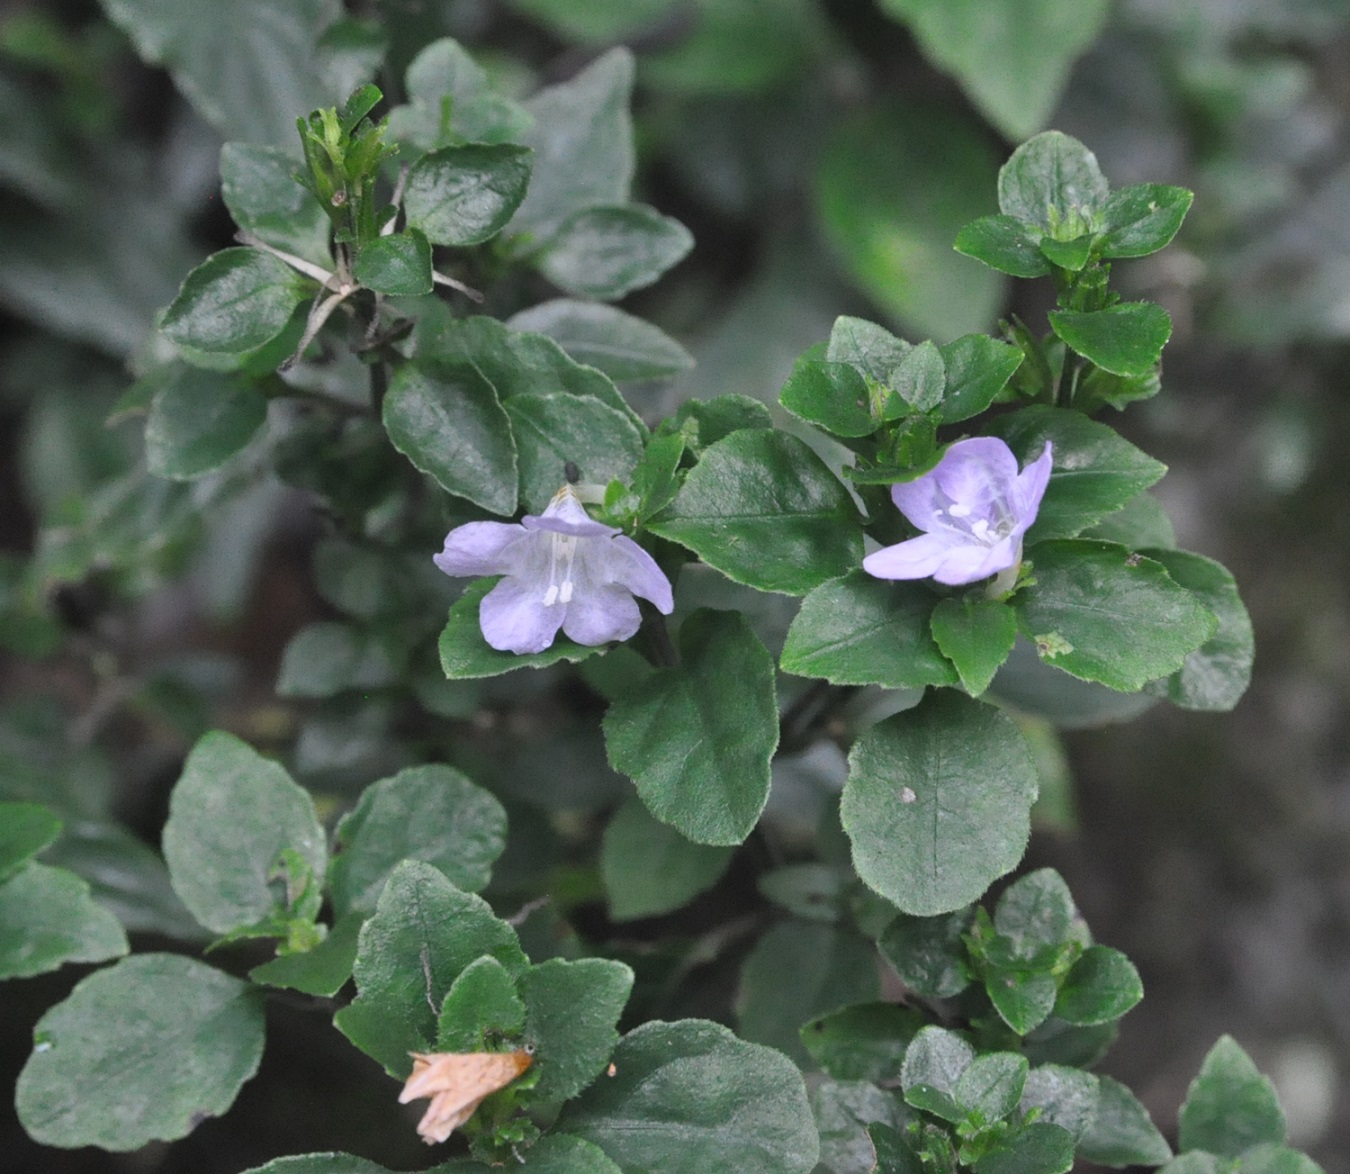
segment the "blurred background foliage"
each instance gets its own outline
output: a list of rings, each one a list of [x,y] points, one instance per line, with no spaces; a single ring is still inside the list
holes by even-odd
[[[1126,724],[1042,736],[1047,757],[1066,753],[1073,780],[1044,812],[1027,864],[1059,867],[1096,934],[1137,961],[1148,992],[1107,1063],[1167,1125],[1208,1045],[1230,1030],[1275,1078],[1290,1115],[1291,1139],[1330,1169],[1350,1168],[1350,501],[1343,441],[1350,427],[1350,1],[1334,0],[375,0],[291,0],[283,29],[264,0],[180,6],[158,0],[46,0],[0,9],[0,445],[0,797],[48,802],[68,820],[56,861],[82,873],[135,933],[190,935],[153,851],[182,755],[200,731],[223,726],[278,755],[336,812],[360,785],[418,758],[419,723],[380,693],[381,665],[369,665],[369,699],[277,697],[282,651],[298,629],[360,599],[369,611],[432,568],[352,567],[330,550],[304,496],[244,460],[191,484],[150,478],[139,452],[148,389],[134,379],[155,354],[154,320],[192,264],[230,239],[216,173],[222,136],[298,149],[292,116],[339,99],[374,69],[392,100],[416,51],[438,36],[457,37],[512,96],[569,77],[606,47],[623,42],[637,54],[638,197],[690,226],[697,247],[666,279],[623,303],[684,342],[699,365],[673,382],[638,389],[643,412],[732,391],[773,403],[794,359],[843,312],[877,318],[912,340],[989,329],[1010,310],[1040,328],[1051,293],[1018,289],[950,248],[961,223],[993,210],[996,168],[1020,139],[1052,125],[1088,143],[1114,185],[1151,181],[1193,187],[1196,205],[1172,249],[1119,269],[1125,292],[1162,301],[1176,322],[1160,396],[1131,412],[1124,430],[1174,467],[1158,489],[1182,543],[1232,567],[1256,623],[1258,662],[1252,690],[1233,715],[1199,716],[1159,707]],[[581,930],[606,939],[639,969],[638,1012],[727,1014],[743,952],[731,914],[760,902],[737,863],[704,903],[657,924],[606,925],[594,859],[579,853],[624,789],[605,769],[597,735],[576,735],[562,764],[539,734],[551,722],[548,673],[465,697],[428,671],[417,687],[424,712],[492,724],[539,703],[511,761],[465,762],[510,805],[512,842],[494,883],[500,895],[551,883]],[[235,1171],[285,1152],[346,1148],[399,1165],[418,1159],[411,1137],[387,1138],[384,1081],[325,1025],[274,1016],[266,1063],[232,1114],[176,1145],[129,1156],[35,1151],[4,1106],[0,1148],[17,1169]],[[70,971],[5,987],[0,1052],[6,1088],[28,1052],[30,1024],[75,981]],[[843,768],[820,758],[788,763],[773,802],[789,807],[798,778]],[[1106,697],[1059,724],[1089,727],[1117,715]],[[342,474],[380,476],[352,436]]]

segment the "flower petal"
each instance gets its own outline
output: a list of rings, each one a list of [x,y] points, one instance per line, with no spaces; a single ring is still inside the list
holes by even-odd
[[[932,576],[958,542],[946,532],[940,532],[923,535],[879,550],[867,556],[863,562],[863,569],[875,577],[894,580],[920,579]]]
[[[986,578],[1017,563],[1021,556],[1021,535],[1008,537],[990,547],[974,544],[952,547],[932,575],[937,582],[953,586],[969,584]]]
[[[597,537],[618,534],[620,530],[595,521],[589,517],[575,492],[570,485],[564,485],[554,496],[542,515],[525,515],[521,524],[528,530],[543,530],[583,537]]]
[[[1010,496],[1011,509],[1018,520],[1016,534],[1024,533],[1035,520],[1051,474],[1053,462],[1051,442],[1047,441],[1041,456],[1027,466],[1016,478]]]
[[[1017,460],[1001,439],[978,437],[957,442],[948,448],[936,467],[914,481],[893,485],[891,493],[892,499],[901,512],[918,528],[928,531],[951,524],[944,515],[953,503],[961,507],[964,517],[985,520],[994,526],[999,520],[998,503],[1007,502],[1018,473]]]
[[[446,537],[443,551],[433,556],[434,563],[445,573],[452,576],[475,576],[510,573],[517,565],[523,551],[515,546],[522,541],[528,541],[530,536],[521,525],[484,521],[465,524],[451,531]]]
[[[631,593],[625,587],[610,584],[578,592],[567,605],[563,629],[566,635],[577,643],[590,646],[628,639],[636,633],[641,623],[640,611]]]
[[[508,577],[496,585],[481,601],[479,615],[480,627],[487,643],[495,649],[520,654],[541,652],[552,644],[565,617],[567,606],[560,604],[545,606],[543,602],[543,587],[533,579]]]
[[[633,594],[649,600],[664,614],[669,615],[673,610],[673,595],[671,583],[652,556],[632,539],[621,535],[606,544],[605,562],[609,580],[621,585]]]

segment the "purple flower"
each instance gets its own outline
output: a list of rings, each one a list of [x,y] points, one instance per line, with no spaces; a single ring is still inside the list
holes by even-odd
[[[892,500],[908,520],[924,534],[875,552],[864,559],[863,568],[877,578],[903,580],[931,577],[947,585],[966,585],[1020,564],[1023,536],[1035,519],[1051,473],[1052,447],[1048,441],[1041,456],[1019,473],[1016,459],[1005,442],[996,438],[972,438],[952,444],[934,469],[910,482],[892,486]]]
[[[449,576],[505,575],[481,601],[479,616],[484,639],[495,649],[521,654],[540,652],[552,645],[560,627],[570,639],[587,646],[631,638],[642,622],[634,595],[649,599],[664,615],[673,611],[672,585],[648,553],[618,530],[590,519],[571,486],[561,488],[541,516],[526,515],[519,524],[471,522],[448,533],[443,552],[433,557],[437,566]]]

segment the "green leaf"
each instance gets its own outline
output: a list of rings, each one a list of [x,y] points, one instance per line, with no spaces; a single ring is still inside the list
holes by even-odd
[[[454,980],[440,1007],[437,1026],[436,1051],[458,1053],[483,1052],[502,1039],[519,1040],[525,1026],[526,1007],[517,989],[517,980],[495,957],[484,955],[470,963]]]
[[[1268,1143],[1261,1143],[1247,1150],[1242,1154],[1238,1168],[1241,1174],[1324,1174],[1322,1167],[1305,1154],[1285,1146]]]
[[[1034,1109],[1039,1111],[1038,1119],[1060,1126],[1074,1137],[1076,1145],[1096,1119],[1100,1100],[1099,1077],[1070,1066],[1047,1064],[1032,1069],[1028,1074],[1018,1108],[1023,1115]]]
[[[1250,1147],[1263,1142],[1282,1144],[1286,1141],[1286,1121],[1271,1081],[1261,1075],[1247,1054],[1230,1035],[1219,1039],[1207,1055],[1196,1078],[1191,1084],[1179,1114],[1179,1145],[1181,1150],[1205,1150],[1218,1155],[1237,1157]]]
[[[484,640],[479,622],[479,606],[483,597],[496,585],[496,579],[473,582],[450,608],[446,625],[439,638],[438,647],[441,666],[447,678],[454,680],[495,676],[523,667],[542,668],[562,661],[575,662],[600,653],[603,647],[579,645],[559,633],[550,647],[542,652],[531,654],[515,654],[494,649]]]
[[[1218,629],[1198,650],[1188,654],[1181,669],[1166,680],[1149,687],[1183,708],[1209,712],[1225,712],[1234,708],[1249,684],[1254,656],[1254,640],[1251,622],[1231,574],[1217,562],[1192,553],[1165,549],[1146,549],[1141,552],[1164,567],[1170,578],[1198,598],[1218,619]]]
[[[1005,387],[1024,359],[1021,349],[980,334],[971,334],[963,336],[940,348],[946,372],[946,386],[939,412],[940,423],[948,424],[962,421],[983,412]]]
[[[686,439],[687,448],[700,457],[705,450],[735,432],[747,429],[770,429],[774,427],[772,417],[767,406],[758,400],[735,393],[728,393],[707,401],[692,399],[681,404],[674,417],[672,423]]]
[[[881,1174],[922,1174],[922,1170],[905,1137],[907,1127],[918,1124],[917,1116],[896,1093],[865,1082],[819,1080],[812,1083],[811,1100],[820,1138],[822,1166],[831,1171],[877,1171]],[[894,1164],[912,1158],[913,1164]]]
[[[299,256],[326,269],[334,267],[329,247],[331,223],[315,196],[294,179],[298,164],[294,156],[278,148],[228,141],[220,150],[221,198],[237,224],[272,246]]]
[[[875,1000],[880,994],[873,947],[851,927],[793,918],[778,922],[761,937],[742,965],[736,1005],[740,1034],[748,1040],[773,1046],[803,1064],[810,1055],[802,1040],[802,1027],[822,1014],[850,1004]]]
[[[878,580],[859,569],[816,588],[806,597],[788,632],[781,659],[783,671],[802,676],[820,677],[840,685],[878,684],[890,688],[921,688],[927,685],[954,685],[957,679],[951,665],[943,657],[930,632],[930,620],[937,598],[924,584]]]
[[[507,814],[495,797],[455,769],[442,765],[413,766],[369,786],[337,827],[338,846],[329,881],[334,904],[340,917],[352,911],[372,913],[389,873],[401,860],[416,859],[433,865],[461,890],[474,893],[487,885],[493,864],[505,848]]]
[[[563,39],[571,42],[607,44],[622,40],[653,22],[674,4],[676,0],[594,0],[584,5],[577,5],[571,0],[510,0],[510,6],[553,31]]]
[[[1108,372],[1124,376],[1141,376],[1150,373],[1160,360],[1162,348],[1171,336],[1172,322],[1163,307],[1151,302],[1130,302],[1090,312],[1053,310],[1047,315],[1054,333],[1074,350]]]
[[[1053,445],[1053,469],[1036,521],[1026,536],[1029,545],[1047,538],[1070,538],[1116,511],[1165,474],[1166,466],[1146,455],[1108,426],[1069,409],[1033,405],[995,420],[989,432],[1005,440],[1023,465],[1041,456],[1047,441]]]
[[[595,206],[576,212],[560,224],[534,262],[541,273],[562,290],[607,301],[616,300],[637,289],[650,285],[689,252],[694,238],[682,224],[644,205],[632,204],[620,206]]]
[[[240,354],[254,349],[272,340],[286,328],[296,307],[308,297],[315,284],[297,273],[279,259],[257,248],[235,247],[216,252],[188,274],[177,295],[164,314],[159,328],[172,342],[210,353]]]
[[[220,934],[247,927],[286,907],[285,894],[278,891],[278,867],[285,849],[297,851],[319,884],[327,866],[326,838],[307,791],[295,784],[281,765],[263,757],[232,734],[213,730],[197,740],[171,796],[169,817],[163,832],[163,850],[175,891],[199,923]]]
[[[1192,1151],[1177,1156],[1164,1167],[1158,1174],[1233,1174],[1232,1163],[1228,1160],[1203,1151]]]
[[[620,807],[607,826],[602,840],[600,866],[608,897],[610,918],[618,922],[669,913],[713,886],[726,871],[734,851],[729,847],[698,844],[686,839],[679,831],[653,818],[639,799],[631,798]]]
[[[118,1152],[136,1150],[150,1141],[179,1139],[204,1119],[228,1110],[242,1084],[255,1073],[262,1053],[264,1028],[262,998],[250,985],[186,957],[143,953],[91,974],[39,1020],[34,1029],[35,1048],[17,1082],[16,1103],[19,1119],[31,1137],[42,1144],[71,1148],[91,1145]]]
[[[129,948],[125,932],[116,917],[91,899],[89,885],[74,873],[31,861],[0,885],[0,979],[26,977],[54,970],[68,962],[99,962],[128,953]],[[33,805],[6,804],[4,808],[17,807],[29,808]]]
[[[365,1159],[342,1153],[324,1153],[278,1158],[261,1166],[251,1168],[243,1174],[393,1174],[385,1168]]]
[[[953,246],[957,252],[975,259],[995,270],[1016,277],[1030,279],[1047,275],[1051,272],[1051,266],[1023,221],[1013,216],[999,214],[980,217],[963,226],[958,233]]]
[[[302,698],[328,698],[347,690],[366,690],[391,685],[398,677],[384,649],[371,630],[364,630],[340,622],[320,621],[305,626],[294,635],[284,650],[276,687],[278,696]]]
[[[494,90],[486,72],[451,38],[445,37],[430,43],[413,58],[405,76],[405,87],[409,100],[408,105],[397,107],[389,114],[388,136],[397,142],[409,142],[426,151],[464,140],[476,143],[496,143],[517,139],[532,122],[525,110]]]
[[[642,525],[672,502],[681,487],[680,463],[686,450],[686,439],[681,431],[654,436],[648,441],[642,460],[634,470],[631,483],[632,491],[639,499],[636,516],[638,524]]]
[[[1065,1174],[1073,1167],[1074,1139],[1068,1131],[1056,1125],[1037,1121],[1018,1130],[974,1162],[970,1167],[974,1174]]]
[[[1019,146],[998,173],[998,198],[1000,211],[1059,241],[1072,241],[1097,224],[1109,193],[1109,186],[1093,153],[1077,140],[1058,131],[1045,131]],[[1098,0],[1077,7],[1084,11],[1106,7]]]
[[[887,385],[894,389],[903,403],[916,412],[926,412],[938,407],[945,390],[945,368],[941,353],[931,341],[924,341],[911,348],[889,374],[886,381]],[[886,419],[891,418],[891,412],[882,412]]]
[[[953,1093],[955,1100],[968,1115],[977,1115],[986,1124],[1007,1118],[1019,1105],[1030,1066],[1024,1056],[1009,1052],[991,1052],[977,1056],[960,1075]]]
[[[651,380],[677,374],[694,367],[694,359],[684,347],[651,323],[606,304],[561,298],[539,304],[517,313],[505,323],[511,330],[541,334],[553,338],[573,360],[599,370],[617,382]]]
[[[1067,885],[1058,872],[1050,868],[1041,868],[1020,877],[1005,889],[995,908],[993,924],[1011,960],[1029,962],[1044,954],[1047,947],[1056,947],[1066,942],[1081,940],[1083,927]]]
[[[816,1164],[819,1144],[800,1072],[790,1061],[770,1048],[740,1041],[726,1028],[708,1021],[688,1020],[672,1023],[648,1022],[624,1037],[614,1054],[615,1076],[597,1082],[577,1101],[566,1106],[558,1126],[595,1144],[624,1169],[660,1171],[664,1174],[704,1174],[715,1169],[741,1174],[808,1174]]]
[[[1020,0],[992,5],[976,0],[882,0],[881,9],[909,24],[925,54],[939,67],[953,74],[975,105],[1008,139],[1022,140],[1044,127],[1065,89],[1074,60],[1098,37],[1108,15],[1108,0]]]
[[[975,1059],[974,1049],[959,1035],[940,1027],[928,1026],[918,1032],[906,1052],[901,1077],[906,1103],[952,1122],[960,1121],[966,1114],[954,1097],[959,1080]]]
[[[169,368],[152,401],[146,426],[146,464],[154,475],[176,480],[191,480],[217,468],[247,445],[267,420],[267,400],[254,383],[237,374],[218,373],[176,363]]]
[[[420,470],[432,476],[446,491],[465,498],[496,514],[510,515],[517,509],[518,458],[509,420],[491,383],[473,366],[437,359],[400,364],[385,397],[382,410],[383,423],[392,444]]]
[[[1136,551],[1151,547],[1169,551],[1176,547],[1176,537],[1170,519],[1156,497],[1148,493],[1139,493],[1122,507],[1085,532],[1082,536],[1118,543]],[[1149,554],[1156,558],[1156,551]]]
[[[924,1023],[924,1017],[918,1010],[886,1002],[868,1002],[848,1006],[811,1021],[801,1028],[801,1040],[814,1062],[836,1080],[847,1081],[893,1082],[899,1078],[905,1050]]]
[[[762,590],[801,595],[861,564],[862,540],[856,510],[848,493],[815,453],[796,437],[775,430],[749,429],[734,433],[708,448],[688,476],[678,497],[650,530],[693,550],[704,561],[734,581]]]
[[[431,293],[433,287],[431,249],[427,238],[417,227],[411,226],[406,231],[377,237],[362,248],[353,269],[353,275],[360,284],[378,293],[394,296],[417,296]]]
[[[1101,243],[1101,255],[1106,259],[1144,256],[1160,250],[1172,241],[1191,205],[1194,194],[1185,188],[1156,184],[1137,184],[1112,192],[1103,209],[1105,235]]]
[[[274,0],[236,0],[226,7],[183,6],[168,0],[107,0],[106,13],[129,36],[143,59],[167,67],[178,89],[220,134],[248,142],[294,145],[296,115],[342,100],[346,92],[317,49],[323,32],[343,14],[337,0],[291,0],[279,6]]]
[[[843,791],[841,815],[852,844],[853,862],[862,880],[908,914],[931,915],[958,909],[979,897],[993,880],[1013,868],[1021,858],[1029,831],[1029,811],[1037,790],[1036,768],[1014,722],[998,710],[950,691],[936,691],[915,707],[873,726],[858,739],[849,755],[850,772]]]
[[[813,862],[784,865],[759,874],[757,886],[761,894],[780,907],[802,918],[837,923],[848,904],[852,879],[846,870],[831,864]]]
[[[519,455],[521,503],[532,513],[541,515],[554,495],[567,480],[567,463],[575,465],[584,481],[603,485],[614,479],[628,481],[643,455],[643,437],[628,416],[591,397],[561,394],[547,395],[517,394],[505,401]]]
[[[878,383],[885,384],[892,370],[903,361],[912,348],[909,343],[897,337],[884,327],[868,320],[849,316],[839,316],[834,321],[824,357],[830,364],[846,364],[854,368],[862,375]]]
[[[1086,233],[1072,240],[1061,241],[1048,237],[1041,238],[1040,251],[1057,267],[1073,272],[1079,272],[1084,268],[1090,258],[1094,238],[1090,234]]]
[[[322,941],[309,950],[282,955],[249,971],[251,981],[300,991],[306,994],[329,998],[337,994],[351,976],[356,955],[359,931],[365,920],[361,915],[351,915],[339,919]]]
[[[1074,1025],[1087,1026],[1114,1021],[1122,1016],[1143,998],[1143,988],[1137,970],[1124,954],[1105,946],[1091,946],[1078,959],[1065,977],[1052,1012],[1059,1018]]]
[[[994,185],[997,162],[979,125],[950,106],[911,101],[849,117],[834,131],[817,169],[816,186],[820,213],[829,240],[850,276],[877,304],[920,334],[941,343],[967,332],[988,329],[1003,300],[1005,280],[977,262],[953,252],[950,244],[962,226],[987,210],[987,194]]]
[[[700,609],[683,622],[680,632],[681,665],[651,674],[611,705],[603,722],[608,757],[614,768],[630,776],[651,813],[699,844],[738,845],[752,830],[768,797],[769,764],[779,737],[773,661],[741,614]]]
[[[489,954],[514,974],[522,973],[528,964],[510,925],[496,918],[484,900],[459,890],[433,866],[419,861],[404,861],[393,870],[380,897],[375,915],[362,927],[354,972],[359,993],[356,1000],[338,1012],[334,1021],[340,1032],[400,1080],[411,1072],[410,1052],[435,1050],[439,1006],[460,973],[477,958]]]
[[[62,821],[46,807],[34,803],[18,802],[0,802],[0,881],[16,872],[28,861],[57,839],[62,830]]]
[[[1149,681],[1178,671],[1188,655],[1215,634],[1218,620],[1193,595],[1173,582],[1160,564],[1112,544],[1082,538],[1039,543],[1028,552],[1034,564],[1035,584],[1014,597],[1020,630],[1036,644],[1041,660],[1081,679],[1096,681],[1118,691],[1138,691]]]
[[[1147,1110],[1127,1087],[1109,1076],[1102,1075],[1097,1077],[1099,1084],[1099,1097],[1095,1116],[1079,1142],[1078,1153],[1085,1160],[1112,1167],[1136,1165],[1158,1166],[1172,1158],[1172,1151],[1165,1138],[1153,1123]]]
[[[505,227],[525,197],[530,178],[532,152],[528,148],[507,144],[472,143],[459,146],[448,146],[426,153],[409,169],[404,194],[404,206],[408,225],[421,231],[434,244],[464,247],[488,241]]]
[[[839,362],[826,362],[801,359],[795,365],[779,396],[781,405],[800,419],[812,423],[837,436],[848,437],[870,436],[879,426],[882,420],[873,417],[869,407],[869,389],[863,376],[850,364]]]
[[[1005,602],[994,600],[948,598],[939,602],[932,612],[931,627],[933,637],[942,654],[955,665],[963,687],[974,697],[984,692],[1011,651],[1017,632],[1016,614]]]
[[[528,194],[508,228],[514,233],[529,233],[538,242],[546,241],[570,214],[597,205],[624,204],[628,198],[634,167],[633,131],[629,110],[633,76],[633,56],[627,48],[619,47],[608,51],[567,82],[541,90],[524,104],[533,124],[520,135],[519,141],[534,150],[533,171]]]
[[[555,958],[531,967],[522,976],[521,989],[527,1007],[526,1036],[535,1046],[538,1078],[533,1095],[542,1100],[571,1100],[604,1070],[619,1039],[616,1026],[633,986],[633,971],[622,963],[598,957],[571,961]]]
[[[983,980],[989,997],[999,1015],[1010,1028],[1019,1035],[1026,1035],[1045,1022],[1052,1012],[1058,992],[1054,976],[1042,971],[1030,971],[1020,968],[1004,968],[986,965]]]
[[[938,999],[954,996],[970,985],[971,977],[963,937],[970,924],[970,911],[964,909],[948,915],[933,917],[914,917],[902,914],[894,919],[878,940],[878,948],[906,987],[925,998]]]

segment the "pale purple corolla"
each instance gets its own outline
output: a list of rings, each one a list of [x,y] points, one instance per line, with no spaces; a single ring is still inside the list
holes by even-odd
[[[874,577],[897,580],[931,578],[946,585],[966,585],[1021,565],[1023,536],[1036,517],[1051,474],[1052,446],[1048,441],[1041,455],[1019,472],[1017,460],[1005,442],[996,438],[972,438],[950,445],[935,468],[910,482],[893,485],[890,496],[901,513],[923,534],[877,551],[863,559],[863,569]]]
[[[642,619],[634,596],[648,599],[665,615],[673,611],[672,585],[649,554],[619,530],[590,519],[571,485],[561,487],[541,516],[525,515],[520,523],[474,522],[457,527],[447,535],[443,551],[433,557],[437,566],[449,576],[506,576],[481,600],[479,618],[483,636],[492,648],[519,654],[536,653],[550,647],[560,629],[578,644],[595,645],[628,639],[637,632]]]

